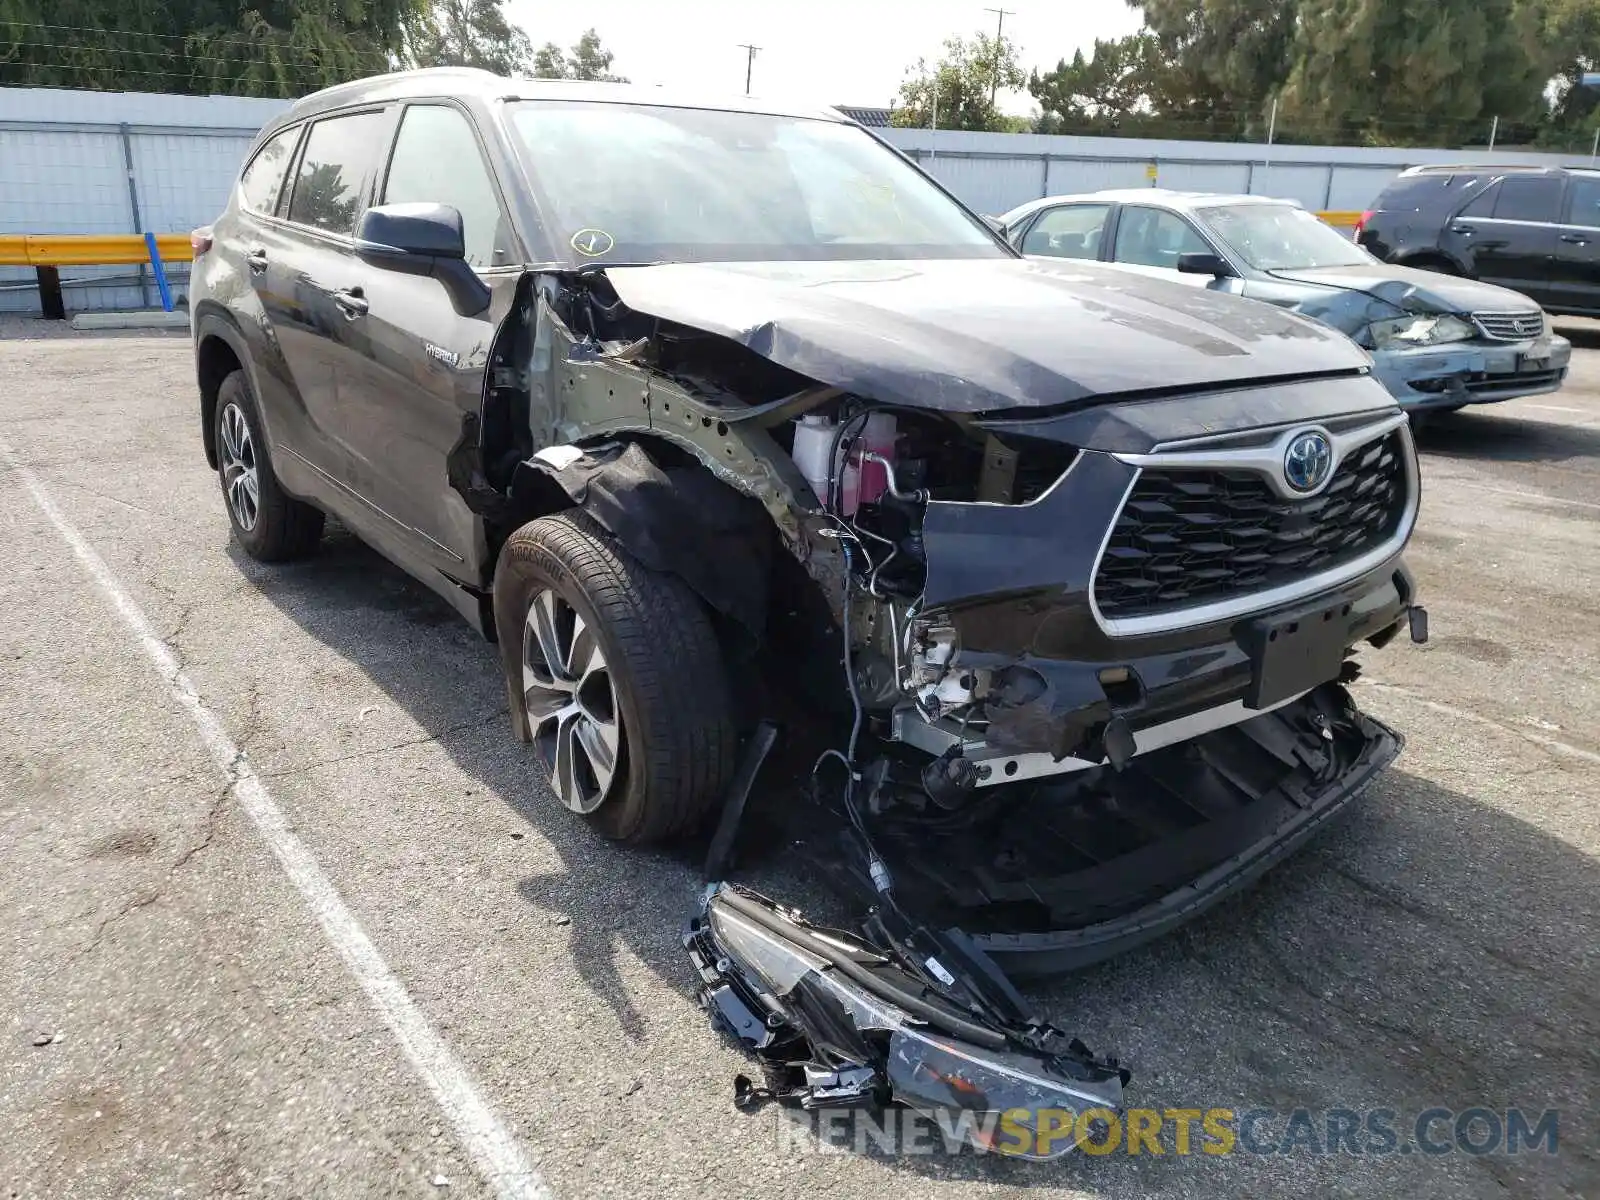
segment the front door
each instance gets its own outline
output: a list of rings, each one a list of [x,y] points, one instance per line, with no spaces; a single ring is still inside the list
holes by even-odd
[[[1575,175],[1569,179],[1562,224],[1557,228],[1554,268],[1547,306],[1558,311],[1600,312],[1600,175]]]
[[[489,286],[493,300],[482,313],[458,314],[444,285],[430,277],[406,274],[355,261],[349,275],[362,300],[362,315],[342,326],[342,352],[335,367],[349,450],[369,499],[412,541],[412,551],[451,576],[474,584],[483,555],[479,520],[449,481],[448,458],[464,437],[474,437],[492,341],[511,304],[523,262],[472,124],[466,113],[447,103],[412,103],[403,108],[385,180],[377,188],[377,203],[431,202],[452,206],[462,215],[467,260]]]

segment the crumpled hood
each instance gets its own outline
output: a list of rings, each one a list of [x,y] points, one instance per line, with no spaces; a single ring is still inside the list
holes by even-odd
[[[1532,299],[1507,288],[1434,272],[1375,262],[1350,266],[1273,271],[1272,275],[1278,279],[1367,293],[1407,313],[1457,313],[1531,311],[1539,307]]]
[[[734,340],[758,354],[816,381],[886,403],[961,412],[1056,406],[1103,396],[1160,389],[1203,388],[1282,377],[1359,371],[1368,365],[1365,354],[1340,334],[1312,321],[1253,301],[1081,263],[1004,259],[685,264],[608,268],[605,275],[629,309]]]

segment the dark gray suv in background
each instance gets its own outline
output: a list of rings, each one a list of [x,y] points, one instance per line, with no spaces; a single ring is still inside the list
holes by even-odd
[[[734,777],[742,737],[762,746],[758,718],[781,719],[789,751],[763,774],[759,800],[796,830],[764,851],[806,854],[845,891],[868,898],[899,1013],[926,991],[961,1003],[922,1018],[966,1037],[1022,1046],[985,961],[1033,973],[1072,968],[1171,927],[1258,875],[1345,807],[1399,751],[1398,737],[1359,713],[1344,690],[1356,647],[1423,629],[1402,552],[1417,518],[1420,480],[1406,419],[1348,339],[1312,321],[1251,302],[1084,265],[1027,261],[911,163],[832,111],[671,101],[656,89],[528,82],[448,69],[370,79],[308,96],[264,129],[223,215],[198,236],[192,302],[202,436],[240,546],[266,562],[310,555],[329,513],[451,603],[500,648],[514,731],[548,772],[555,799],[611,837],[638,842],[690,831],[750,779]],[[787,992],[746,960],[775,929],[811,955],[840,954],[743,896],[707,908],[696,962],[723,1018],[739,1026],[734,997]],[[855,958],[839,974],[884,1001],[883,981]],[[1079,1078],[1102,1085],[1119,1073],[1085,1059]]]

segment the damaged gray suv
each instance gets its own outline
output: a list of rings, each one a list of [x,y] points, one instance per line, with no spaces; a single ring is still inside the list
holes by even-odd
[[[807,929],[786,911],[725,887],[710,895],[690,940],[713,1003],[731,1029],[780,989],[761,948],[790,934],[791,968],[836,953],[865,978],[900,971],[895,997],[931,988],[957,1025],[1014,997],[992,967],[1033,975],[1074,968],[1171,927],[1258,875],[1343,809],[1399,751],[1399,738],[1351,704],[1355,648],[1426,630],[1402,553],[1417,517],[1420,484],[1407,421],[1352,342],[1315,322],[1253,302],[1079,263],[1027,261],[906,159],[831,111],[694,105],[630,87],[513,81],[474,71],[436,69],[347,84],[303,99],[264,129],[222,216],[196,237],[192,306],[204,443],[240,546],[262,561],[311,554],[329,513],[450,602],[501,649],[514,731],[548,772],[555,799],[614,839],[656,841],[737,813],[760,767],[759,801],[842,890],[872,905],[871,951]],[[869,1086],[836,1045],[827,1088]],[[748,1042],[771,1049],[781,1016],[770,1010]],[[762,769],[773,724],[783,729],[782,752]]]

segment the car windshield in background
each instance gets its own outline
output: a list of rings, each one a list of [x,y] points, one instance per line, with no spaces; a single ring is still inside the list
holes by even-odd
[[[1255,269],[1266,271],[1364,265],[1374,261],[1366,252],[1307,211],[1290,205],[1255,204],[1247,205],[1206,207],[1198,209],[1199,218],[1228,248]]]
[[[557,252],[599,262],[722,261],[1006,257],[991,233],[893,151],[857,127],[823,120],[700,109],[563,101],[521,101],[510,104],[511,124],[547,217],[554,217]]]

